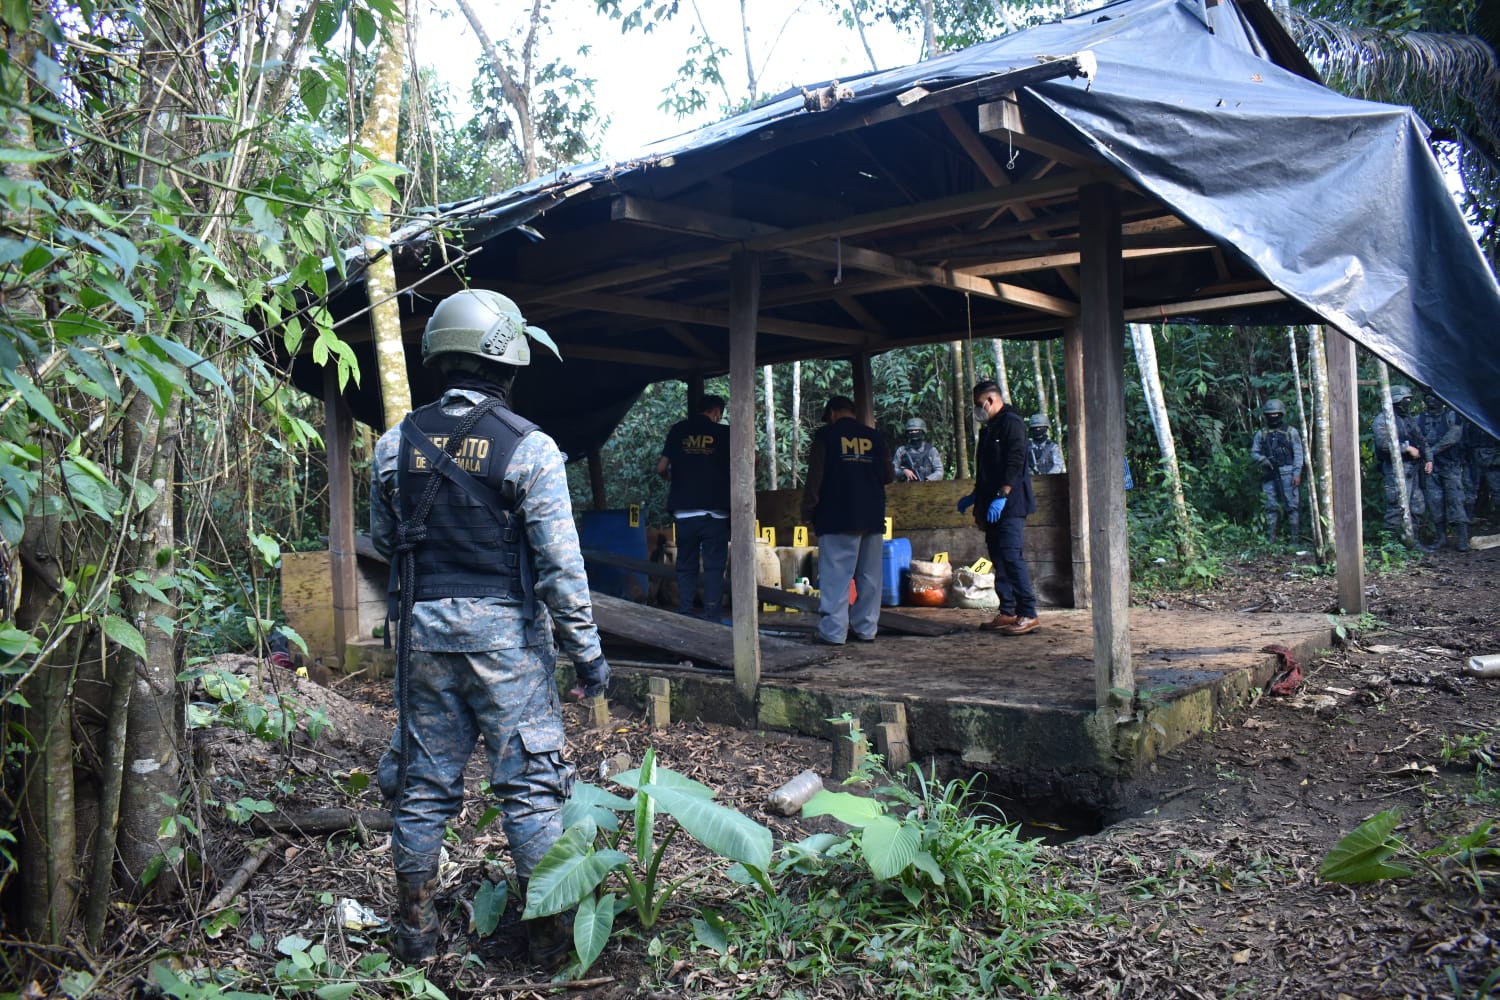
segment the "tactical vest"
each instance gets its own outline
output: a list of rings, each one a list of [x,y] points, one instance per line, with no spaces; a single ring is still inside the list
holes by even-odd
[[[411,412],[403,423],[397,474],[398,552],[415,561],[415,602],[454,597],[495,597],[529,605],[532,593],[533,570],[530,550],[512,492],[505,486],[504,477],[514,451],[524,437],[538,428],[501,405],[493,406],[454,449],[450,436],[464,417],[444,414],[440,400]],[[434,474],[442,477],[424,522],[416,522],[417,510]],[[412,432],[421,434],[429,448],[412,441]],[[441,455],[451,454],[451,466]]]
[[[1292,464],[1294,457],[1294,450],[1289,430],[1283,429],[1268,429],[1263,431],[1262,453],[1267,457],[1278,470]]]
[[[671,466],[671,479],[667,504],[669,511],[694,510],[728,511],[730,503],[729,427],[713,422],[703,415],[696,414],[674,425],[670,431],[665,451]]]
[[[845,418],[817,430],[817,445],[824,449],[823,479],[814,520],[814,529],[818,534],[847,532],[864,533],[883,531],[885,512],[884,484],[886,453],[882,442],[874,436],[875,432],[851,418]]]

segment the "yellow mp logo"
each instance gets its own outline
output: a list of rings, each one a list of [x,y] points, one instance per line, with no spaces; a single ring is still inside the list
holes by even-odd
[[[684,447],[690,450],[707,449],[712,447],[715,442],[715,436],[710,434],[702,435],[687,435],[683,440]]]
[[[873,440],[861,437],[852,438],[846,437],[840,437],[841,453],[847,455],[854,453],[862,456],[868,453],[874,446]]]

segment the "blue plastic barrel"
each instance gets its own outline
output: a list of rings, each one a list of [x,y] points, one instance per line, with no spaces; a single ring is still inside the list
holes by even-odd
[[[912,546],[909,538],[895,538],[883,541],[882,568],[882,593],[881,602],[883,606],[896,606],[900,604],[901,578],[903,572],[909,571],[912,558]]]
[[[630,525],[630,511],[626,509],[605,510],[586,510],[581,513],[580,543],[583,550],[597,550],[644,560],[648,557],[645,524]],[[610,566],[585,557],[585,565],[591,589],[610,596],[642,601],[647,597],[647,579],[645,575]]]

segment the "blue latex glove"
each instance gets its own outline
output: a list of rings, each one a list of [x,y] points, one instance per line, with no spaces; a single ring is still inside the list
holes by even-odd
[[[987,513],[987,521],[992,524],[997,522],[1001,517],[1002,513],[1007,501],[1005,497],[996,497],[990,504]]]
[[[970,494],[960,498],[957,503],[957,509],[959,513],[965,513],[975,502],[974,495]]]
[[[576,664],[577,685],[569,692],[572,697],[578,700],[595,697],[606,692],[611,673],[610,668],[603,654],[593,660],[582,664]]]

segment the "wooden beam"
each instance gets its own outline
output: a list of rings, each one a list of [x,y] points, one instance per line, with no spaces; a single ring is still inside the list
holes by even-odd
[[[794,230],[786,230],[749,220],[726,217],[697,210],[623,196],[616,199],[612,208],[613,218],[709,238],[739,240],[751,245],[772,242],[784,253],[900,278],[911,278],[927,284],[996,299],[1053,315],[1068,316],[1077,314],[1076,303],[1030,289],[980,278],[925,264],[836,240],[821,239],[802,243],[782,243],[783,237]]]
[[[723,361],[723,356],[708,346],[683,324],[675,322],[667,322],[662,325],[662,329],[700,358],[704,360],[719,362]]]
[[[1080,251],[1045,254],[1033,257],[1008,260],[954,269],[955,273],[991,277],[1063,268],[1077,265],[1080,261]],[[1185,245],[1174,245],[1152,248],[1127,248],[1122,250],[1122,258],[1126,260],[1216,250],[1215,244],[1196,242]]]
[[[730,375],[731,533],[731,592],[733,611],[734,662],[735,684],[741,716],[751,721],[757,717],[756,702],[761,672],[758,626],[759,607],[755,559],[755,403],[756,343],[760,286],[760,258],[754,253],[738,252],[730,259],[729,288],[730,309],[729,346]]]
[[[353,417],[339,389],[335,366],[327,365],[324,369],[325,431],[330,513],[329,544],[336,666],[342,668],[348,644],[359,635],[358,599],[353,500],[352,447]]]
[[[1278,290],[1272,290],[1183,301],[1125,310],[1122,316],[1126,322],[1160,322],[1177,315],[1235,308],[1252,305],[1276,303],[1286,301],[1286,296]]]
[[[1359,457],[1360,443],[1356,365],[1357,356],[1355,342],[1335,327],[1326,327],[1332,470],[1332,493],[1339,604],[1345,614],[1362,614],[1366,609],[1364,582],[1362,504]]]
[[[588,452],[587,461],[591,492],[592,509],[597,511],[608,509],[606,482],[604,472],[601,453],[598,448]]]
[[[685,371],[696,370],[704,362],[685,356],[612,347],[565,342],[560,347],[565,358],[604,361],[646,367],[658,367]]]
[[[1023,117],[1019,106],[1012,93],[1009,100],[1005,99],[983,103],[978,106],[978,132],[982,135],[992,135],[1010,145],[1074,167],[1086,167],[1095,162],[1085,153],[1062,146],[1025,131]]]
[[[1085,243],[1080,275],[1082,306],[1079,367],[1082,371],[1082,404],[1093,408],[1084,428],[1089,536],[1090,584],[1093,612],[1096,703],[1099,708],[1123,708],[1134,702],[1135,686],[1128,629],[1130,572],[1123,485],[1125,413],[1123,288],[1118,192],[1108,185],[1091,185],[1080,189],[1081,234]]]
[[[694,324],[727,329],[731,328],[731,311],[689,305],[642,297],[593,292],[575,294],[568,302],[573,308]],[[758,332],[822,342],[861,346],[869,340],[868,334],[861,330],[782,319],[766,316],[757,316]],[[530,299],[533,288],[516,288],[516,296],[524,301]],[[539,293],[545,293],[544,289],[534,289]],[[695,361],[687,367],[697,367]]]
[[[1083,364],[1085,355],[1081,324],[1077,321],[1066,324],[1064,331],[1064,355],[1067,410],[1067,462],[1069,489],[1073,600],[1074,608],[1087,608],[1091,606],[1091,591],[1088,474],[1089,465],[1087,448],[1089,412]]]

